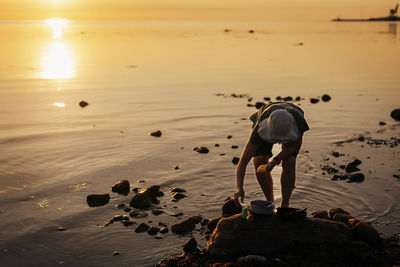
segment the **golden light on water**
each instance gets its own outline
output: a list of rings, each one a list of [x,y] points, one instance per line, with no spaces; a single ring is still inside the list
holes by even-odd
[[[71,78],[75,77],[75,65],[73,55],[69,47],[63,43],[59,41],[53,42],[47,47],[46,46],[44,54],[42,61],[42,71],[39,75],[40,78],[49,79],[62,79]]]
[[[61,108],[61,107],[65,107],[65,103],[57,102],[52,103],[54,104],[54,106]]]
[[[63,32],[63,28],[69,21],[66,19],[56,18],[52,18],[50,19],[46,19],[45,21],[48,26],[53,30],[53,39],[57,39],[61,37],[62,37]]]

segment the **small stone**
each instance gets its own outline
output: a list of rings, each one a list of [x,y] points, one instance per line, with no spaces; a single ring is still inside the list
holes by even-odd
[[[292,101],[293,99],[293,97],[289,96],[288,96],[284,98],[284,101]]]
[[[387,124],[388,123],[386,123],[382,121],[380,121],[379,124],[381,126],[383,126]]]
[[[130,220],[124,220],[120,222],[126,227],[130,226],[131,225],[135,224],[136,223]]]
[[[310,98],[310,102],[313,104],[320,102],[319,101],[319,99],[315,98]]]
[[[249,30],[249,33],[252,34],[254,33],[254,30]]]
[[[217,147],[221,146],[218,144],[213,145],[216,147]]]
[[[169,231],[168,227],[164,227],[166,226],[162,227],[160,230],[160,233],[163,234],[170,232]]]
[[[227,138],[227,139],[231,139],[232,137],[232,135],[228,135]]]
[[[183,189],[175,187],[176,188],[172,188],[170,191],[171,193],[180,192],[180,193],[187,192],[185,189]]]
[[[351,182],[355,182],[359,183],[363,182],[365,178],[363,174],[361,173],[353,173],[355,174],[351,174],[348,178],[350,183]]]
[[[108,194],[93,194],[87,196],[87,203],[90,207],[94,207],[103,206],[109,203],[110,199],[110,195]]]
[[[119,204],[114,206],[119,209],[123,209],[126,208],[127,205],[123,203]]]
[[[355,166],[351,164],[347,164],[345,168],[345,171],[348,173],[359,171],[360,169]]]
[[[177,165],[173,167],[175,168],[173,169],[178,170],[179,168],[179,166]]]
[[[149,235],[155,235],[161,230],[157,227],[152,227],[148,229],[147,232]]]
[[[63,227],[64,226],[60,226],[56,228],[58,232],[59,231],[65,231],[68,229]]]
[[[192,221],[194,224],[197,224],[201,222],[203,218],[202,217],[198,215],[199,216],[193,216],[188,218],[188,220]]]
[[[138,233],[146,232],[150,227],[145,223],[142,223],[140,224],[136,227],[135,232]]]
[[[119,251],[116,251],[112,252],[113,257],[114,256],[116,256],[120,255],[120,252]]]
[[[236,165],[239,163],[240,158],[236,157],[233,157],[232,162],[235,166]]]
[[[186,219],[178,222],[171,226],[171,230],[173,233],[180,234],[184,234],[191,231],[195,229],[195,223],[192,221],[188,219]]]
[[[205,147],[201,147],[203,146],[199,147],[194,147],[193,150],[199,153],[206,154],[209,152],[209,149]]]
[[[234,149],[238,149],[238,146],[236,145],[232,145],[231,148]]]
[[[155,209],[156,210],[152,210],[152,214],[156,216],[163,214],[165,212],[163,210]]]
[[[115,192],[121,194],[127,195],[130,191],[130,185],[128,180],[124,179],[122,180],[121,180],[112,185],[112,192]]]
[[[225,153],[220,153],[219,155],[221,156],[225,156],[227,154]]]
[[[123,209],[125,212],[129,212],[133,209],[131,207],[127,207]]]
[[[173,198],[179,200],[177,199],[181,199],[187,196],[179,192],[176,192],[172,194],[172,196]]]
[[[196,251],[197,249],[197,241],[192,237],[183,247],[184,252],[187,253],[191,253]]]
[[[138,192],[140,188],[136,188],[138,187],[134,188],[133,187],[132,192],[138,193]]]
[[[331,97],[329,95],[325,94],[322,96],[322,101],[327,102],[331,100]]]
[[[162,133],[160,130],[155,131],[148,134],[155,137],[161,137]]]
[[[271,101],[271,98],[269,97],[264,97],[264,100],[267,101]]]
[[[89,103],[85,101],[80,101],[79,104],[80,107],[83,108],[89,105]]]

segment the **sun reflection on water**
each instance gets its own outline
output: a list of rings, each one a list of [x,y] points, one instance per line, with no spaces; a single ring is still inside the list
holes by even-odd
[[[69,22],[67,19],[55,18],[49,18],[51,19],[46,19],[45,21],[48,26],[52,28],[53,32],[53,39],[57,39],[61,37],[62,37],[63,31],[63,27]]]
[[[49,44],[45,49],[44,55],[42,61],[42,67],[43,71],[39,75],[40,78],[49,79],[62,79],[75,77],[75,66],[74,62],[73,55],[69,47],[60,41],[56,41]]]

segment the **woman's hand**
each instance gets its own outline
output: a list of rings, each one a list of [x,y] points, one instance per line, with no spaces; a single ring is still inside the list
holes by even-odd
[[[240,197],[242,204],[245,196],[245,193],[243,189],[244,188],[238,188],[235,193],[234,196],[234,200],[236,205],[239,206],[240,204],[238,200],[239,196]]]

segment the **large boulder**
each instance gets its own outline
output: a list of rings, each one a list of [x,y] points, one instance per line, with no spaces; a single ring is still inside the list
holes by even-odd
[[[207,248],[207,252],[214,256],[219,257],[233,256],[254,254],[257,255],[266,255],[272,253],[286,253],[294,248],[304,246],[318,246],[324,244],[344,245],[352,242],[352,236],[350,230],[342,223],[332,221],[313,218],[306,218],[299,220],[285,220],[276,216],[272,216],[267,218],[251,217],[247,220],[243,220],[240,214],[238,214],[227,218],[224,218],[219,222],[208,243]]]

